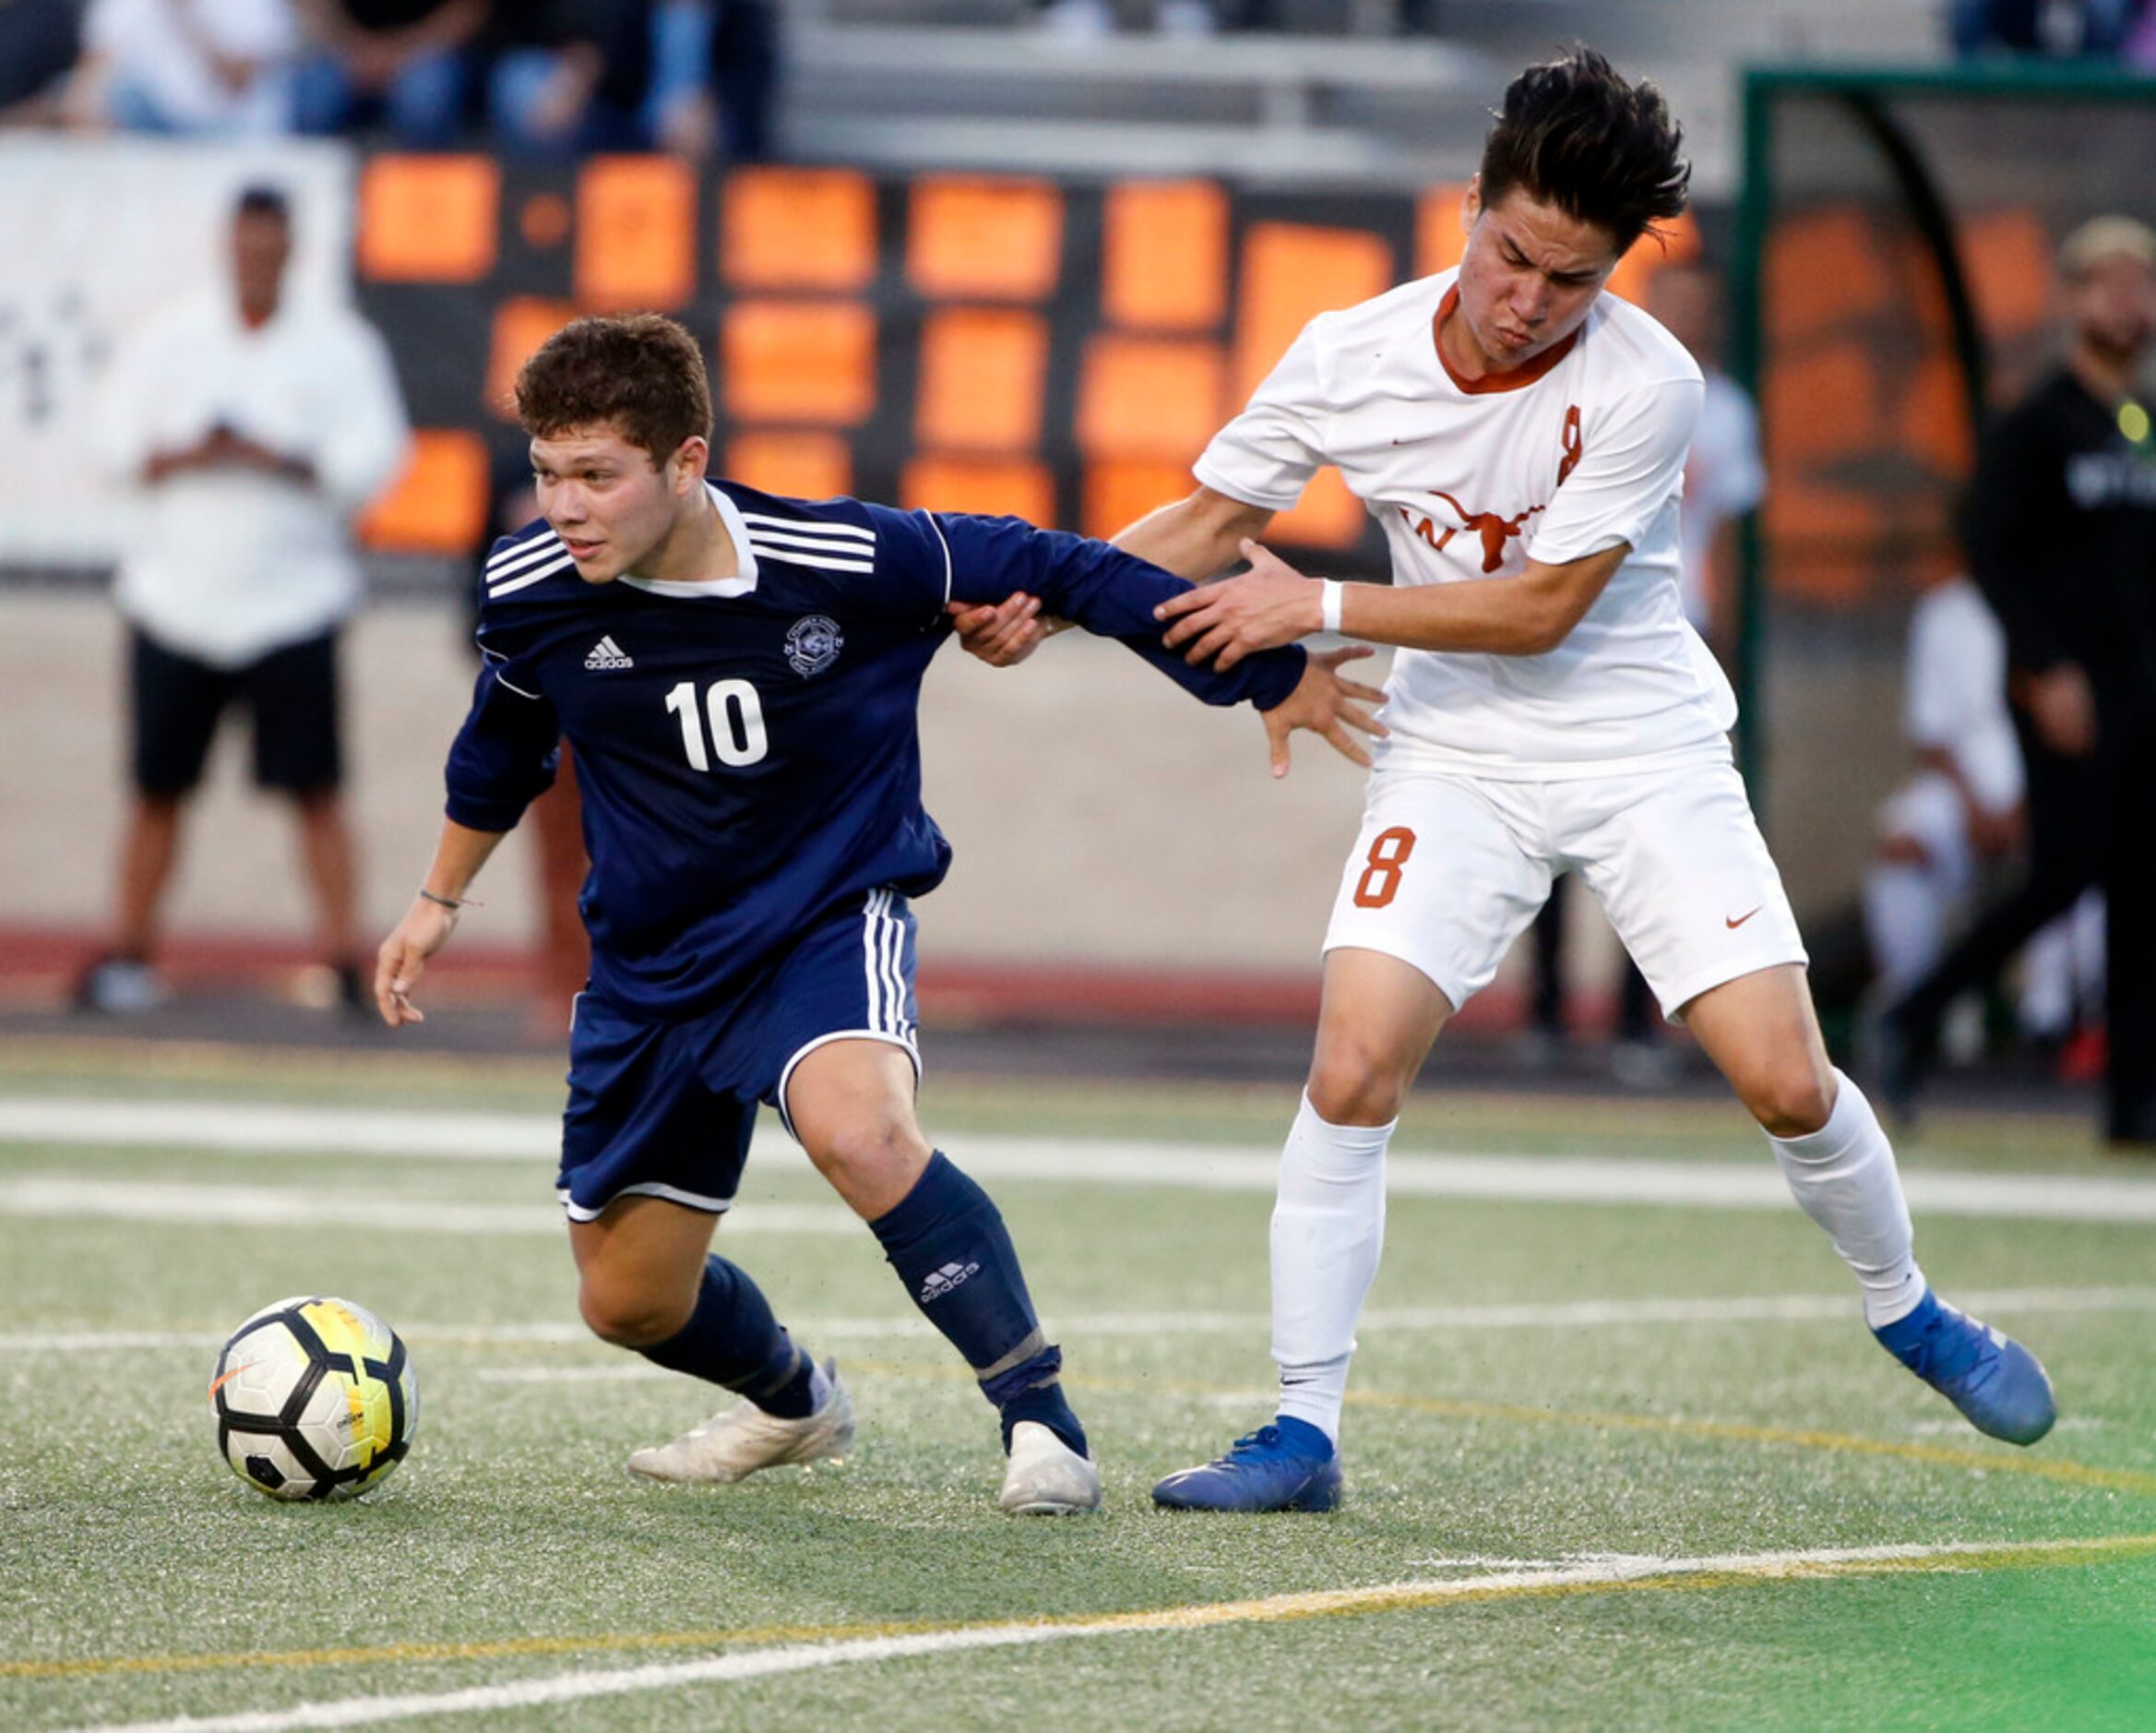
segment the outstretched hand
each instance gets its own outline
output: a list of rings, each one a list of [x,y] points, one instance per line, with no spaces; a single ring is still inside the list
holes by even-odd
[[[1382,704],[1383,691],[1341,676],[1337,671],[1344,663],[1375,653],[1369,645],[1352,645],[1309,655],[1304,675],[1284,701],[1261,714],[1269,739],[1272,774],[1276,779],[1286,776],[1290,768],[1290,735],[1299,728],[1316,733],[1343,757],[1367,770],[1373,761],[1367,749],[1346,730],[1352,728],[1374,737],[1384,737],[1388,731],[1363,704]]]
[[[1155,618],[1173,623],[1162,642],[1171,650],[1187,646],[1185,660],[1195,665],[1211,662],[1221,673],[1230,670],[1248,653],[1289,644],[1322,627],[1322,584],[1305,576],[1247,537],[1238,545],[1250,568],[1241,574],[1186,591],[1155,608]]]

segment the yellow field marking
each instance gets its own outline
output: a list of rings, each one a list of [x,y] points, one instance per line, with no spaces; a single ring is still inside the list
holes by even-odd
[[[0,1664],[0,1678],[49,1679],[113,1675],[446,1662],[671,1649],[875,1643],[949,1635],[972,1647],[982,1639],[1024,1641],[1045,1637],[1180,1631],[1423,1609],[1447,1605],[1681,1590],[1697,1591],[1769,1584],[1931,1573],[2067,1568],[2156,1554],[2156,1533],[2045,1542],[1898,1547],[1711,1557],[1636,1569],[1591,1565],[1524,1571],[1516,1578],[1480,1577],[1298,1592],[1233,1601],[1015,1620],[904,1621],[519,1638],[459,1643],[408,1643],[364,1646]]]

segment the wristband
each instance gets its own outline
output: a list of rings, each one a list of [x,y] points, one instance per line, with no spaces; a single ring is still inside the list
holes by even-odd
[[[1338,634],[1342,631],[1341,616],[1342,613],[1343,585],[1340,580],[1328,579],[1321,580],[1321,628],[1327,632]]]

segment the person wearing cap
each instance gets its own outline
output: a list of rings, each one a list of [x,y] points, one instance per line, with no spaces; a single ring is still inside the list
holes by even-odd
[[[149,1010],[162,998],[151,963],[185,813],[222,714],[236,703],[251,712],[256,783],[292,800],[300,825],[302,862],[316,908],[320,958],[337,972],[345,1002],[360,1006],[353,854],[342,800],[337,668],[338,630],[362,595],[349,518],[395,475],[407,444],[407,424],[388,353],[379,335],[350,310],[285,293],[292,228],[284,195],[260,185],[240,195],[229,224],[227,283],[156,317],[119,349],[105,376],[102,456],[137,490],[138,504],[118,566],[113,595],[128,626],[134,800],[120,854],[114,930],[77,986],[78,1004],[100,1012]]]
[[[2027,939],[2096,884],[2108,890],[2106,1132],[2114,1145],[2156,1150],[2156,435],[2141,371],[2156,341],[2156,231],[2126,216],[2103,216],[2082,224],[2064,241],[2058,257],[2068,344],[2063,363],[1992,425],[1982,441],[1964,524],[1971,571],[2006,630],[2008,694],[2026,766],[2030,864],[2023,883],[1979,918],[1962,940],[1885,1013],[1880,1029],[1883,1094],[1906,1116],[1935,1058],[1942,1013],[1963,990],[1990,979]]]

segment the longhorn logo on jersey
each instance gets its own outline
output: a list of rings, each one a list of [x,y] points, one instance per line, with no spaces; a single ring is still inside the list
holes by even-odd
[[[804,680],[823,672],[835,663],[843,648],[843,637],[838,623],[828,616],[818,615],[802,617],[789,629],[786,639],[786,653],[790,664]]]
[[[1456,535],[1465,532],[1479,535],[1482,544],[1483,574],[1496,573],[1505,562],[1507,544],[1522,534],[1528,520],[1546,508],[1546,503],[1534,505],[1509,518],[1492,511],[1472,511],[1446,491],[1436,488],[1422,489],[1441,500],[1460,521],[1440,527],[1432,516],[1418,517],[1403,506],[1401,514],[1412,526],[1417,536],[1435,550],[1443,551]],[[1561,435],[1563,455],[1555,481],[1560,487],[1584,455],[1578,407],[1568,406]]]

